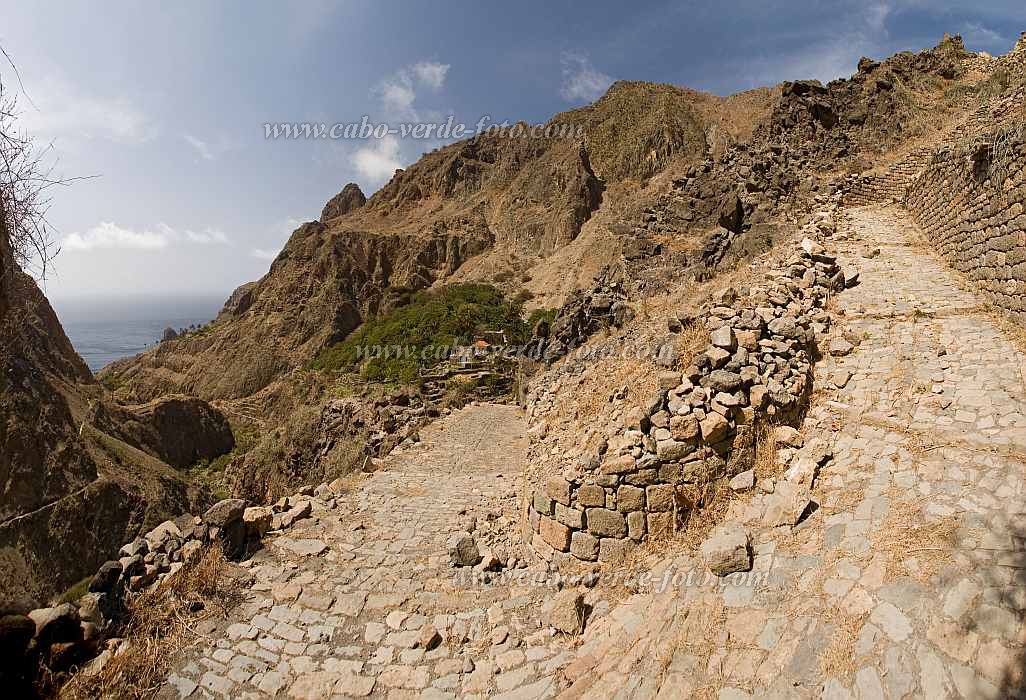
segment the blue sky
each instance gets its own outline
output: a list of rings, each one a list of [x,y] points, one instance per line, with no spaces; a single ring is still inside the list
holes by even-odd
[[[376,123],[444,120],[448,114],[470,125],[486,114],[498,121],[539,120],[594,99],[614,79],[640,79],[678,84],[723,94],[797,78],[829,79],[852,73],[860,55],[876,57],[935,44],[944,31],[963,33],[970,50],[1005,53],[1026,27],[1026,4],[1018,0],[983,0],[972,4],[945,0],[846,0],[678,2],[547,1],[506,4],[463,2],[194,2],[14,3],[0,0],[0,43],[17,63],[26,94],[20,98],[22,125],[59,155],[58,172],[69,177],[98,175],[55,192],[50,217],[64,246],[45,289],[53,297],[226,293],[243,282],[260,277],[298,222],[317,218],[323,203],[349,181],[357,181],[368,195],[384,183],[394,167],[405,165],[438,143],[412,140],[265,140],[264,122],[352,122],[366,115]],[[6,91],[19,84],[8,66],[0,68]]]

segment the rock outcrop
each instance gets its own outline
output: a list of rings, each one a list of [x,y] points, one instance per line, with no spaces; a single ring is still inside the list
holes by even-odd
[[[201,490],[189,487],[169,465],[148,455],[121,439],[111,424],[113,435],[88,424],[89,406],[105,405],[109,400],[72,347],[50,305],[31,278],[18,269],[12,258],[7,228],[0,230],[0,395],[0,570],[0,608],[23,609],[44,602],[94,570],[144,525],[184,511],[205,498]]]
[[[123,440],[127,443],[176,468],[183,468],[204,460],[210,460],[231,451],[235,445],[233,433],[225,415],[203,400],[188,396],[168,395],[144,404],[133,406],[114,406],[101,402],[93,404],[86,420],[89,424]]]
[[[322,211],[320,221],[324,223],[331,219],[343,216],[364,205],[367,200],[363,192],[356,183],[348,183],[341,191],[327,202]]]

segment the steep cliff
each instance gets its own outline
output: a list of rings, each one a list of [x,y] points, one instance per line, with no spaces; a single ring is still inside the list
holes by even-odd
[[[150,412],[125,410],[112,405],[72,347],[50,305],[31,277],[21,272],[13,261],[6,221],[0,209],[0,426],[0,587],[0,608],[22,608],[41,603],[88,574],[142,528],[189,509],[208,498],[202,491],[189,487],[176,471],[155,456],[168,449],[168,436]],[[100,429],[90,417],[107,410],[118,416]],[[140,433],[134,444],[117,436],[134,430]],[[207,429],[198,429],[200,444]]]

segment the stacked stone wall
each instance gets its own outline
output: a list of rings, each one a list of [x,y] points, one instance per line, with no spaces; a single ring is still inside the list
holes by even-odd
[[[884,173],[860,175],[854,178],[848,183],[848,192],[844,201],[847,206],[861,206],[895,199],[899,200],[903,198],[908,187],[922,171],[932,155],[932,149],[923,148],[914,151],[900,161],[892,165]]]
[[[966,275],[986,300],[1010,312],[1019,323],[1026,323],[1026,165],[1026,124],[1004,128],[959,146],[949,146],[938,151],[925,171],[909,189],[905,202],[914,219],[934,247],[950,265]]]
[[[671,537],[700,505],[700,494],[718,479],[735,477],[751,469],[756,449],[756,425],[762,420],[784,421],[800,412],[810,393],[817,338],[827,332],[831,321],[824,304],[830,295],[853,283],[819,244],[806,238],[799,250],[763,284],[753,287],[748,296],[712,304],[694,320],[710,330],[711,344],[686,370],[659,374],[659,389],[638,408],[624,413],[623,430],[609,438],[588,466],[575,466],[528,481],[524,509],[523,536],[536,554],[553,563],[569,559],[615,563],[621,560],[633,543]],[[527,407],[548,405],[556,388],[534,386]],[[807,232],[818,230],[812,223]]]

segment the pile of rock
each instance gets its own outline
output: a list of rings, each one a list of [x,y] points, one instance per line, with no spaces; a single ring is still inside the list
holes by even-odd
[[[590,291],[576,293],[561,307],[553,321],[546,327],[538,329],[542,350],[542,355],[548,363],[557,360],[583,344],[599,329],[612,326],[620,327],[632,319],[634,312],[626,302],[626,294],[622,285],[607,268],[599,274],[595,287]]]
[[[527,568],[528,562],[521,550],[521,546],[511,540],[509,533],[513,530],[514,520],[494,512],[487,512],[482,517],[466,512],[460,514],[456,530],[450,538],[448,543],[450,563],[453,567],[472,567],[478,582],[489,583],[492,579],[492,574],[506,570]]]
[[[252,506],[242,499],[225,499],[213,505],[201,517],[188,514],[164,522],[121,548],[119,558],[105,562],[90,580],[87,593],[74,602],[33,610],[25,614],[0,615],[0,677],[15,678],[27,683],[26,673],[42,665],[54,673],[62,673],[96,656],[87,668],[87,673],[96,673],[125,644],[124,640],[112,636],[130,598],[144,591],[153,590],[188,564],[197,561],[206,546],[220,546],[229,559],[243,556],[251,544],[272,530],[282,530],[311,515],[315,499],[322,507],[333,508],[343,482],[337,481],[315,487],[305,487],[293,496],[281,499],[272,506]]]
[[[688,498],[694,487],[746,472],[754,460],[754,423],[769,416],[779,423],[796,414],[811,390],[813,353],[818,338],[827,336],[831,319],[824,307],[829,296],[857,282],[855,275],[846,275],[820,243],[806,237],[793,255],[761,285],[753,286],[743,298],[729,292],[699,310],[695,323],[703,323],[710,334],[710,345],[683,372],[669,371],[658,374],[658,389],[639,407],[624,414],[622,430],[601,444],[595,454],[563,469],[563,474],[536,482],[528,495],[526,536],[534,551],[549,562],[570,557],[587,561],[613,562],[621,559],[633,541],[670,536],[694,506]],[[810,223],[819,238],[836,228],[829,208]],[[544,404],[553,400],[537,390],[531,400]]]

